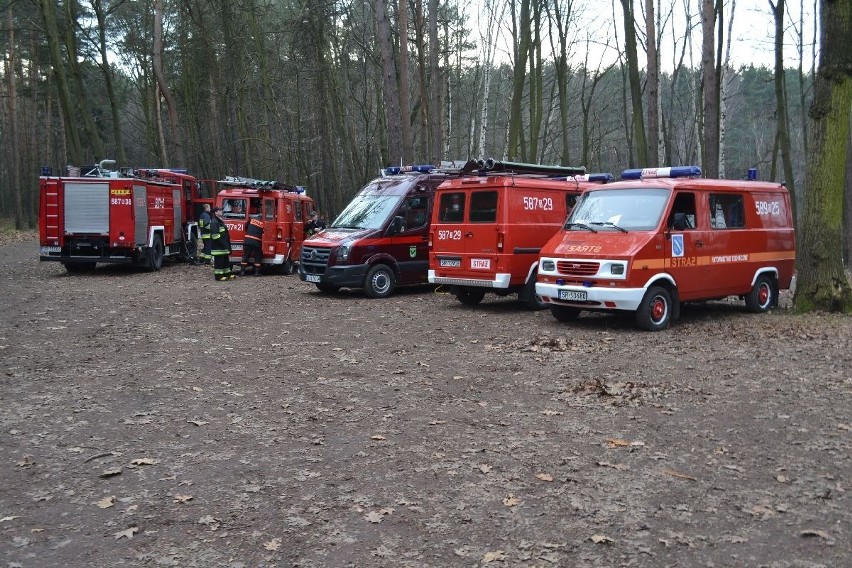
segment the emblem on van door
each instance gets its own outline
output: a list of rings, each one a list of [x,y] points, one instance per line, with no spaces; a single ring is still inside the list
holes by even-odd
[[[673,234],[671,237],[672,257],[684,257],[684,239],[682,234]]]
[[[409,254],[410,258],[415,258],[417,254],[417,247],[415,246],[410,246],[409,250]]]

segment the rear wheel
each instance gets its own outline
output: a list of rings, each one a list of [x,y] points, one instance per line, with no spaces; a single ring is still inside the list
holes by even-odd
[[[371,298],[384,298],[389,296],[393,293],[395,286],[395,277],[392,269],[386,265],[380,264],[374,266],[369,270],[365,279],[364,287],[364,291],[367,296]]]
[[[554,305],[552,304],[548,306],[553,317],[560,322],[568,322],[576,320],[579,316],[581,310],[578,308],[566,306]]]
[[[159,271],[162,266],[164,255],[164,250],[162,238],[159,234],[154,236],[152,245],[148,251],[148,267],[150,271]]]
[[[638,326],[644,330],[653,331],[665,330],[669,326],[673,309],[671,295],[665,288],[658,286],[652,286],[646,293],[639,307],[636,312],[636,321]]]
[[[455,294],[457,298],[462,304],[470,306],[479,304],[483,299],[485,295],[485,291],[479,288],[461,287],[457,289]]]
[[[746,306],[749,311],[757,313],[767,311],[774,305],[776,297],[776,292],[773,280],[767,275],[762,275],[757,278],[751,291],[745,297]]]

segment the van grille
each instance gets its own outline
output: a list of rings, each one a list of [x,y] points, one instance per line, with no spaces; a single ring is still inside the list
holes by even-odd
[[[319,274],[323,274],[327,266],[330,255],[331,249],[326,247],[314,247],[302,245],[300,263],[306,273]]]
[[[557,269],[560,274],[572,276],[592,276],[598,273],[599,267],[599,262],[593,262],[561,261],[557,261]]]

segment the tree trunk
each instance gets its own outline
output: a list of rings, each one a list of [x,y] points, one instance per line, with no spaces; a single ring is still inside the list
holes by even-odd
[[[85,87],[85,83],[79,60],[76,35],[78,24],[78,5],[77,0],[66,0],[65,5],[65,43],[67,54],[67,65],[72,78],[72,83],[76,92],[76,104],[81,108],[78,116],[84,126],[89,149],[93,153],[96,160],[105,159],[104,146],[93,118],[94,114],[91,109]]]
[[[107,56],[109,52],[106,37],[107,16],[111,13],[112,9],[105,11],[102,0],[92,0],[91,5],[95,12],[98,24],[98,47],[101,60],[99,65],[104,78],[107,95],[109,100],[112,119],[113,135],[116,151],[115,157],[120,165],[127,165],[127,159],[124,147],[122,142],[121,123],[119,112],[119,104],[115,93],[112,71]]]
[[[439,163],[442,155],[443,139],[443,128],[442,83],[440,68],[440,49],[438,31],[439,4],[438,0],[429,0],[428,5],[429,31],[429,55],[430,103],[429,107],[430,117],[431,163]]]
[[[397,13],[397,22],[399,38],[398,64],[399,78],[400,131],[402,142],[402,162],[407,163],[413,163],[413,144],[411,122],[409,55],[409,49],[408,30],[409,26],[408,7],[408,0],[398,0]]]
[[[785,0],[778,0],[775,4],[769,0],[775,22],[775,57],[774,84],[776,104],[776,122],[784,175],[784,181],[788,188],[791,197],[794,221],[798,222],[797,203],[790,145],[785,74],[783,56]]]
[[[621,0],[623,11],[625,39],[625,52],[627,60],[629,85],[632,107],[633,145],[637,153],[637,167],[647,167],[651,165],[648,159],[648,145],[646,137],[641,89],[641,80],[638,67],[637,49],[633,0]]]
[[[714,0],[702,0],[702,58],[703,128],[704,132],[703,136],[704,146],[703,164],[704,176],[708,178],[717,178],[719,174],[719,96],[717,84],[714,40],[715,36],[716,13]]]
[[[155,16],[154,20],[153,69],[159,91],[166,105],[169,118],[174,153],[173,157],[177,166],[185,166],[182,143],[180,135],[176,103],[168,86],[165,76],[162,63],[163,43],[163,22],[164,0],[154,0],[154,6]],[[164,162],[163,167],[167,166]]]
[[[521,146],[522,112],[527,70],[527,58],[529,54],[531,40],[530,17],[530,0],[520,0],[520,11],[516,13],[516,7],[513,3],[511,11],[512,15],[513,35],[516,39],[513,44],[514,60],[512,92],[508,130],[508,137],[507,156],[508,160],[517,160],[523,150]]]
[[[24,226],[24,219],[22,203],[20,160],[18,122],[17,93],[16,83],[17,63],[17,48],[15,42],[15,31],[12,2],[6,8],[9,44],[6,71],[8,86],[10,137],[5,141],[10,142],[11,175],[10,180],[14,221],[16,230],[22,230]]]
[[[647,131],[647,159],[650,166],[655,166],[660,164],[658,152],[659,140],[659,57],[657,47],[656,36],[654,0],[645,0],[647,63],[648,120],[646,125]]]
[[[51,63],[55,80],[67,144],[67,152],[69,161],[74,165],[81,166],[83,159],[82,147],[76,125],[75,115],[72,104],[70,90],[65,72],[65,68],[60,49],[60,40],[56,12],[56,2],[52,0],[40,0],[39,5],[45,26],[44,31],[47,37]]]
[[[820,0],[821,20],[820,61],[815,81],[814,97],[809,113],[811,124],[809,145],[811,152],[807,161],[803,220],[801,224],[797,268],[797,285],[794,302],[796,312],[827,311],[852,312],[852,290],[843,266],[843,210],[847,154],[850,141],[850,110],[852,106],[852,37],[849,32],[852,27],[852,0]]]
[[[727,177],[726,164],[726,129],[728,86],[727,73],[729,69],[733,21],[736,3],[736,0],[732,0],[730,15],[728,22],[728,30],[726,41],[725,55],[720,70],[719,82],[720,86],[720,126],[719,130],[720,138],[719,146],[720,148],[719,171],[719,177],[723,179]]]
[[[401,164],[404,157],[402,143],[400,99],[397,78],[397,72],[393,56],[390,26],[385,4],[385,0],[374,0],[374,6],[377,29],[377,40],[380,52],[382,67],[382,89],[387,137],[388,155],[385,161],[389,164]]]

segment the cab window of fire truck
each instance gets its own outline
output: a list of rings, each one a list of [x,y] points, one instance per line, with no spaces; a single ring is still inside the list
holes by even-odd
[[[471,203],[469,217],[470,222],[477,222],[482,223],[495,222],[497,214],[497,192],[493,191],[482,191],[471,193]]]
[[[401,207],[398,214],[402,216],[404,220],[404,230],[408,231],[420,228],[426,224],[427,218],[427,213],[428,197],[424,195],[417,195],[407,198]]]
[[[265,199],[263,203],[264,205],[264,216],[265,220],[270,221],[275,220],[275,204],[274,200],[270,199]]]
[[[302,209],[303,207],[307,209],[307,204],[297,201],[293,203],[294,211],[294,221],[303,221],[301,220],[307,216],[303,216],[303,212]]]
[[[566,218],[570,214],[577,202],[578,195],[574,194],[566,194]]]
[[[696,217],[695,194],[690,192],[678,192],[675,197],[668,219],[667,226],[672,227],[674,223],[674,215],[677,213],[684,213],[686,220],[686,229],[696,229]]]
[[[440,221],[450,223],[459,223],[463,221],[463,215],[465,204],[465,193],[452,193],[448,192],[441,195],[439,206],[440,214]]]

